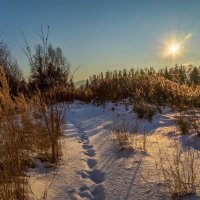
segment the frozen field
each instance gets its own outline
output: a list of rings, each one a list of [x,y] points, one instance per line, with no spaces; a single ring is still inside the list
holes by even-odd
[[[137,115],[133,111],[132,106],[125,103],[114,104],[110,103],[103,107],[98,107],[94,105],[77,102],[69,105],[66,111],[66,128],[62,137],[63,151],[63,155],[61,160],[57,169],[48,169],[48,173],[38,161],[38,167],[30,171],[32,187],[35,195],[39,197],[44,189],[48,188],[48,200],[62,200],[66,199],[71,200],[87,199],[104,200],[127,200],[170,199],[168,191],[163,183],[158,167],[161,157],[168,162],[173,158],[174,148],[174,144],[179,144],[183,151],[187,148],[188,143],[198,150],[198,144],[199,140],[195,135],[187,136],[180,136],[174,123],[174,117],[178,114],[168,109],[163,109],[161,114],[156,114],[153,118],[151,122],[143,119],[137,119]],[[138,135],[146,135],[145,140],[145,147],[146,151],[135,151],[131,150],[121,151],[117,150],[116,144],[112,139],[112,124],[114,119],[125,119],[135,126],[137,126]],[[198,190],[196,195],[186,197],[183,199],[199,199]],[[196,153],[194,158],[198,160]]]

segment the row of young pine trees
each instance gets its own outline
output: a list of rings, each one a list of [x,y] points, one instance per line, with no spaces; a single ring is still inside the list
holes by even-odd
[[[156,70],[152,68],[146,69],[140,69],[136,70],[133,68],[128,71],[127,69],[111,72],[109,71],[104,74],[94,75],[88,79],[82,89],[89,90],[92,94],[93,98],[104,102],[108,100],[114,101],[121,100],[125,98],[130,98],[134,101],[138,101],[143,100],[152,103],[156,105],[174,105],[196,107],[200,106],[199,98],[200,96],[199,90],[200,78],[200,67],[191,66],[181,66],[175,65],[174,67]]]
[[[181,66],[176,65],[173,67],[169,67],[171,68],[165,67],[164,69],[160,69],[156,70],[152,67],[143,69],[143,68],[138,69],[132,68],[130,70],[124,69],[123,70],[107,71],[104,75],[102,72],[98,75],[94,75],[88,79],[87,78],[86,84],[89,84],[89,82],[101,80],[106,79],[110,79],[129,78],[133,78],[146,75],[154,75],[161,76],[169,80],[182,84],[186,84],[190,85],[195,84],[195,85],[200,84],[200,66],[198,67],[191,65],[179,65]]]

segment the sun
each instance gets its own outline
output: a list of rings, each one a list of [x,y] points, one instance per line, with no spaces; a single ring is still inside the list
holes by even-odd
[[[179,44],[175,44],[171,46],[169,50],[171,53],[171,54],[175,54],[178,53],[179,49],[180,51],[180,45]]]
[[[166,57],[170,57],[169,56],[173,58],[174,58],[180,55],[181,54],[183,49],[183,45],[179,42],[175,40],[170,42],[169,42],[166,47]]]
[[[190,33],[182,37],[178,37],[174,36],[163,39],[163,47],[162,56],[163,58],[172,57],[170,58],[175,59],[183,55],[186,49],[186,43],[192,36],[192,34]]]

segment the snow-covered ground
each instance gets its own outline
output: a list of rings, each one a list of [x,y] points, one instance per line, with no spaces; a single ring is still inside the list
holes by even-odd
[[[189,139],[185,137],[180,137],[174,124],[174,117],[177,113],[169,111],[171,109],[163,109],[162,113],[154,116],[151,122],[143,119],[137,119],[137,115],[133,112],[132,106],[121,103],[116,104],[109,103],[104,107],[100,107],[90,104],[84,104],[80,102],[75,102],[70,105],[66,112],[66,128],[65,133],[62,139],[63,149],[63,154],[62,159],[57,169],[49,169],[45,171],[38,161],[38,166],[35,170],[30,170],[31,184],[34,195],[40,197],[45,188],[49,190],[47,199],[52,200],[62,200],[66,199],[71,200],[87,199],[102,200],[129,200],[168,199],[170,198],[160,179],[156,165],[158,162],[159,152],[161,148],[167,157],[172,155],[170,153],[173,148],[174,141],[178,141],[181,145],[186,146],[185,141]],[[124,118],[137,126],[138,134],[146,134],[146,152],[138,151],[119,151],[111,137],[111,130],[113,119],[117,119]],[[200,199],[197,195],[191,199]],[[189,196],[184,199],[190,199]]]

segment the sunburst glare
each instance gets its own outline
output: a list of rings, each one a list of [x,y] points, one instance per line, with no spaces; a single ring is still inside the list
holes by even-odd
[[[178,51],[180,47],[180,45],[178,44],[174,44],[176,45],[172,45],[170,48],[170,52],[173,54],[176,54]]]
[[[185,42],[192,37],[192,34],[190,33],[186,35],[182,38],[178,38],[174,37],[173,38],[164,40],[164,49],[162,55],[162,57],[166,58],[167,57],[172,57],[173,59],[178,56],[180,56],[184,53],[186,46],[185,47]]]

